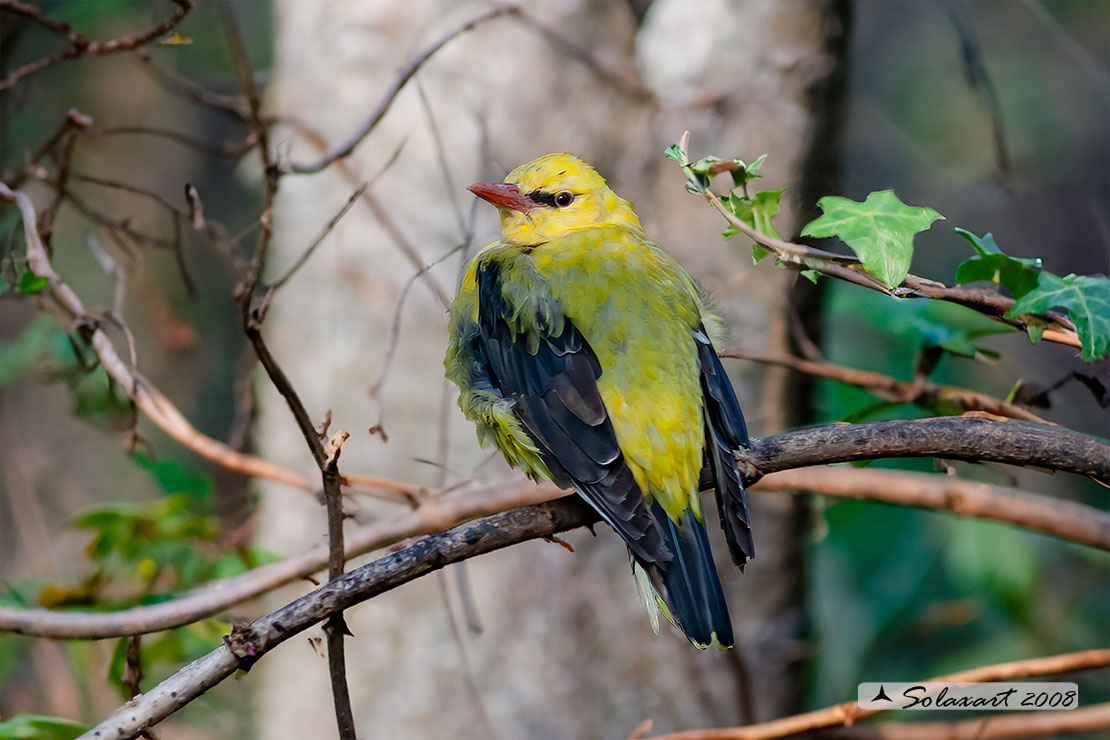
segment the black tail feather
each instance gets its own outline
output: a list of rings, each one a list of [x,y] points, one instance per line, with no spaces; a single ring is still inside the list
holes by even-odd
[[[667,544],[674,554],[674,560],[662,567],[654,566],[647,567],[656,582],[661,580],[663,596],[674,622],[694,645],[703,648],[713,644],[723,648],[732,647],[734,642],[732,625],[720,580],[713,559],[708,538],[704,524],[696,519],[691,509],[685,510],[680,523],[674,523],[658,503],[653,503],[651,509]]]

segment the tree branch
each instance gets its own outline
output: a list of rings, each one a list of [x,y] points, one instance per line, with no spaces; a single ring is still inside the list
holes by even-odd
[[[1101,703],[1065,711],[1024,712],[996,715],[987,715],[954,722],[887,722],[870,725],[830,728],[819,732],[815,737],[839,740],[934,740],[941,738],[948,740],[1017,740],[1021,738],[1044,738],[1100,730],[1110,730],[1110,703]]]
[[[834,498],[875,501],[947,512],[957,515],[1010,524],[1104,550],[1110,551],[1110,512],[1091,506],[1011,488],[991,485],[949,476],[872,468],[836,467],[815,466],[772,473],[760,479],[751,489],[756,491],[811,492]]]
[[[849,701],[818,710],[758,724],[739,727],[684,731],[655,737],[651,740],[765,740],[803,733],[830,726],[851,725],[861,719],[879,714],[882,710],[862,710],[856,701]],[[1110,649],[1095,649],[1040,658],[1016,661],[981,667],[927,680],[934,682],[967,683],[1011,680],[1035,676],[1043,676],[1102,667],[1110,665]]]
[[[48,29],[66,38],[70,45],[63,50],[20,67],[0,81],[0,92],[7,90],[28,76],[61,62],[87,55],[92,56],[109,54],[138,48],[167,33],[180,23],[191,10],[195,0],[172,0],[177,7],[175,14],[138,36],[122,37],[105,41],[94,41],[77,32],[72,31],[67,24],[54,21],[44,16],[38,8],[13,0],[0,0],[0,10],[7,10],[35,20]]]
[[[334,162],[345,158],[351,154],[358,145],[374,128],[384,116],[403,87],[429,59],[451,40],[480,24],[491,19],[515,12],[514,6],[497,6],[461,24],[439,38],[403,68],[387,90],[375,108],[360,127],[346,140],[325,150],[318,159],[307,163],[289,163],[282,171],[295,174],[312,174],[323,170]]]
[[[747,479],[755,479],[761,473],[827,463],[902,457],[936,457],[974,462],[987,461],[1076,473],[1110,485],[1110,442],[1061,427],[1017,421],[995,421],[979,417],[961,416],[834,425],[794,430],[752,441],[752,447],[737,454],[738,461],[755,472],[742,471]]]
[[[1000,416],[1029,421],[1052,424],[1023,408],[974,390],[938,384],[924,377],[908,382],[880,373],[830,363],[763,351],[738,348],[727,348],[717,353],[722,357],[741,359],[785,367],[807,374],[862,388],[885,400],[926,405],[941,401],[946,401],[966,411],[983,411]]]

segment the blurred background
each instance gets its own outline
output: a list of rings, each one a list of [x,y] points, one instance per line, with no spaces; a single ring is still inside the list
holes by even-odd
[[[647,230],[711,289],[739,347],[784,351],[805,335],[829,361],[911,379],[924,348],[962,340],[983,351],[942,354],[932,378],[1005,398],[1020,380],[1029,400],[1051,387],[1043,417],[1089,434],[1109,434],[1106,408],[1072,372],[1104,375],[1061,345],[1039,344],[954,306],[892,299],[824,279],[815,287],[765,262],[753,267],[747,242],[720,239],[721,218],[683,188],[683,175],[661,152],[689,129],[691,156],[767,157],[764,187],[789,189],[778,230],[795,236],[826,193],[857,199],[889,187],[906,203],[933,207],[947,218],[916,239],[913,273],[949,283],[972,249],[951,228],[993,234],[1002,249],[1061,275],[1107,273],[1110,248],[1110,6],[1103,2],[884,3],[587,1],[540,4],[484,21],[426,61],[344,167],[281,179],[268,277],[292,263],[363,180],[370,187],[273,302],[266,337],[314,417],[352,431],[340,468],[438,487],[512,480],[512,472],[477,446],[442,377],[446,312],[462,264],[496,234],[495,216],[463,190],[548,151],[572,151],[595,163],[618,192],[634,201]],[[360,737],[625,736],[647,717],[657,732],[756,721],[848,699],[862,680],[912,680],[985,664],[1110,644],[1110,585],[1106,554],[997,524],[872,503],[754,493],[759,556],[745,575],[726,578],[740,643],[730,654],[699,654],[673,633],[650,634],[619,541],[607,531],[570,533],[575,555],[547,542],[529,542],[351,609],[348,661]],[[263,201],[258,152],[249,148],[227,14],[233,15],[272,124],[270,145],[281,163],[306,163],[359,128],[407,64],[437,39],[491,7],[478,2],[199,2],[171,37],[135,53],[69,60],[31,76],[0,95],[0,168],[7,182],[75,108],[95,123],[75,140],[65,196],[52,206],[59,160],[46,157],[21,186],[41,209],[56,209],[51,243],[55,268],[90,306],[112,307],[118,268],[127,273],[125,312],[141,370],[202,433],[311,475],[313,463],[283,401],[258,373],[233,300],[234,256],[250,254]],[[0,208],[3,292],[0,301],[0,574],[3,604],[106,609],[152,602],[323,541],[325,512],[311,495],[223,471],[180,447],[135,412],[66,326],[41,312],[36,295],[20,292],[22,233],[16,209]],[[160,738],[310,737],[333,725],[326,661],[302,638],[283,645],[241,680],[224,683],[160,726]],[[0,717],[29,711],[93,723],[120,704],[120,641],[54,642],[0,634]],[[944,409],[887,404],[862,390],[726,360],[755,436],[799,425],[929,415]],[[306,582],[203,623],[144,638],[144,689],[217,645],[230,620],[258,616],[312,588]],[[171,2],[35,2],[42,12],[97,40],[138,34],[174,12]],[[1105,489],[1072,476],[955,463],[955,474],[1107,507]],[[28,19],[0,11],[0,77],[63,47],[58,37]],[[184,184],[195,185],[214,235],[176,226],[163,203],[103,182],[130,183],[185,209]],[[405,512],[403,505],[358,498],[351,527]],[[1078,675],[1084,703],[1108,700],[1106,671]],[[933,460],[876,463],[933,472]]]

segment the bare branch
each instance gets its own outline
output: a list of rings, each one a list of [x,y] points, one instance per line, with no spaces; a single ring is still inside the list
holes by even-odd
[[[752,441],[752,447],[737,454],[738,461],[746,468],[754,468],[755,474],[818,464],[896,457],[938,457],[972,462],[989,461],[1077,473],[1110,485],[1110,442],[1060,427],[1017,421],[999,421],[969,416],[834,425],[794,430]]]
[[[765,475],[751,490],[785,492],[809,491],[834,498],[876,501],[948,512],[958,515],[1005,523],[1110,551],[1110,513],[1095,507],[1006,487],[995,486],[950,476],[871,468],[814,466],[782,471]]]
[[[1044,738],[1102,730],[1110,731],[1110,703],[1101,703],[1065,711],[1025,712],[983,716],[952,722],[889,722],[848,727],[827,728],[814,737],[842,740],[935,740],[942,737],[951,740],[1017,740],[1021,738]]]
[[[70,29],[68,25],[47,18],[35,7],[13,0],[0,0],[0,10],[7,10],[32,18],[48,29],[65,37],[69,44],[67,48],[50,56],[42,58],[17,69],[0,81],[0,92],[7,90],[30,75],[59,63],[82,56],[94,56],[132,50],[147,44],[176,27],[192,9],[195,0],[172,0],[177,7],[173,16],[159,23],[147,31],[137,36],[122,37],[105,41],[94,41]]]
[[[734,358],[787,367],[799,372],[863,388],[885,400],[928,405],[944,400],[966,411],[983,411],[1000,416],[1029,421],[1052,424],[1029,411],[1013,404],[973,390],[938,384],[926,378],[919,378],[911,382],[900,381],[893,377],[872,371],[862,370],[827,362],[810,360],[783,354],[739,348],[727,348],[717,353],[722,357]]]
[[[375,108],[361,126],[347,140],[327,149],[317,160],[307,163],[290,163],[284,168],[285,172],[296,174],[312,174],[323,170],[334,162],[345,158],[350,155],[362,140],[371,132],[384,116],[401,90],[412,77],[432,56],[453,39],[485,21],[514,12],[514,7],[505,6],[493,8],[452,29],[434,42],[420,54],[409,62],[399,73]]]
[[[878,714],[883,710],[862,710],[856,701],[849,701],[821,709],[768,722],[740,727],[685,731],[666,735],[655,736],[652,740],[765,740],[803,733],[826,727],[854,724],[858,720]],[[934,682],[970,683],[1011,680],[1035,676],[1042,676],[1110,666],[1110,649],[1095,649],[1084,651],[985,666],[927,680]]]
[[[308,259],[317,247],[347,213],[357,199],[362,196],[369,183],[364,181],[356,189],[337,213],[332,217],[321,231],[313,240],[297,260],[277,279],[270,285],[266,295],[268,300],[274,292],[282,287]]]
[[[96,639],[159,631],[184,625],[215,615],[233,606],[289,583],[306,578],[329,566],[329,547],[320,545],[302,554],[259,567],[240,575],[213,581],[189,595],[170,601],[113,612],[81,612],[0,607],[0,631],[61,639]],[[353,530],[345,538],[345,555],[349,559],[412,537],[433,534],[469,520],[568,495],[551,485],[537,486],[527,482],[454,496],[447,499],[428,497],[415,511]]]

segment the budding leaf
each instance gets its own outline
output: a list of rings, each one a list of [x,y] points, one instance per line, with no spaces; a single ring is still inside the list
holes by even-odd
[[[760,191],[750,198],[735,190],[730,195],[727,206],[736,217],[760,233],[782,239],[773,224],[772,218],[779,213],[780,201],[785,189]],[[757,263],[772,251],[758,244],[753,244],[753,263]],[[742,233],[736,226],[729,225],[723,233],[723,237],[728,238]]]
[[[868,273],[890,288],[900,285],[908,274],[913,252],[913,238],[916,233],[927,230],[933,222],[945,218],[932,208],[907,206],[899,200],[892,190],[872,192],[863,203],[836,196],[825,196],[817,202],[824,214],[808,224],[801,232],[803,236],[824,237],[837,236],[851,247]]]

